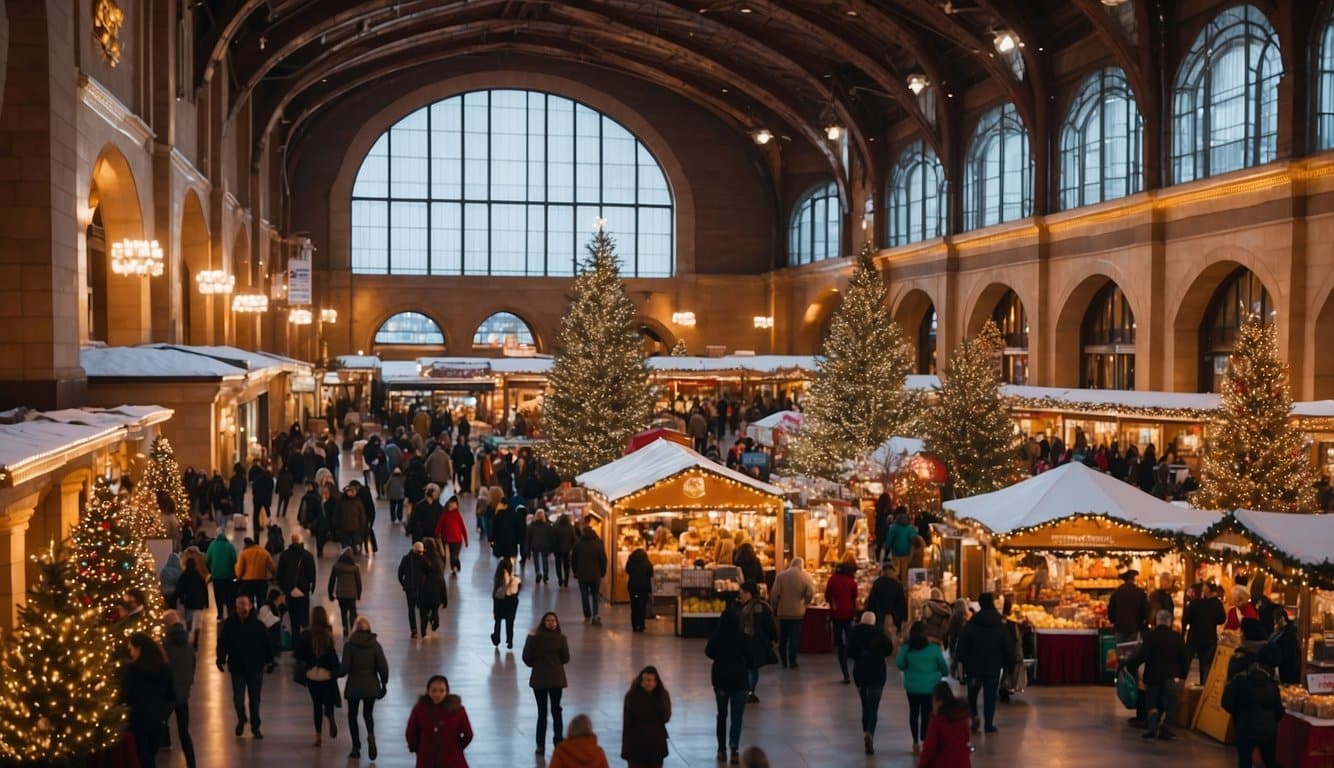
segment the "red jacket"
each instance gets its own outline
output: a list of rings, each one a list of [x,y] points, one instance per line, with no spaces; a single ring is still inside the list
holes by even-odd
[[[850,575],[843,572],[841,566],[828,580],[825,592],[825,598],[830,606],[830,618],[837,620],[851,620],[855,618],[857,605],[858,587],[856,580]]]
[[[457,507],[452,506],[446,508],[439,518],[436,525],[435,536],[446,543],[468,543],[468,536],[467,527]]]
[[[422,697],[414,707],[407,723],[406,736],[409,751],[416,754],[415,768],[468,768],[463,752],[473,739],[473,733],[468,716],[458,696],[450,695],[440,704],[434,704],[426,697]]]
[[[970,720],[966,708],[953,717],[941,715],[934,716],[930,719],[925,740],[922,746],[919,768],[971,768],[969,745],[969,730]]]

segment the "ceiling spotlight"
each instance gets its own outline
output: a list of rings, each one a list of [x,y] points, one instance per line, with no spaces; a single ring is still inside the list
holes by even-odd
[[[920,95],[923,90],[928,86],[929,82],[925,74],[917,73],[913,73],[907,79],[907,86],[914,95]]]
[[[740,13],[745,14],[750,14],[753,12],[751,8],[747,7],[743,7],[739,9]]]
[[[751,132],[751,136],[754,142],[759,145],[764,145],[770,142],[773,138],[773,134],[767,129],[762,128]]]
[[[842,136],[844,128],[838,124],[831,124],[826,127],[825,131],[827,136],[830,141],[837,141]]]
[[[1104,6],[1111,7],[1117,7],[1123,5],[1127,0],[1101,0],[1101,2]]]
[[[1021,44],[1017,36],[1011,31],[1007,29],[1002,29],[995,32],[994,41],[994,45],[997,51],[1002,54],[1008,54]]]
[[[855,17],[860,16],[857,10],[849,9],[845,11],[846,16]]]

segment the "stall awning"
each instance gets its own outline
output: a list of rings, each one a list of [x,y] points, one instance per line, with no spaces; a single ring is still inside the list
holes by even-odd
[[[1239,559],[1256,564],[1279,577],[1328,589],[1334,587],[1334,515],[1236,510],[1215,524],[1196,541],[1196,550],[1201,556],[1211,559]]]
[[[1277,550],[1304,565],[1334,567],[1334,529],[1334,515],[1267,512],[1246,510],[1237,510],[1232,515],[1245,528]]]
[[[1173,505],[1117,479],[1075,462],[1043,473],[999,491],[946,502],[942,506],[960,520],[973,520],[996,536],[999,546],[1015,549],[1043,549],[1077,551],[1163,549],[1178,535],[1198,536],[1221,519],[1220,513]]]
[[[709,507],[726,492],[738,490],[748,497],[769,497],[763,502],[775,505],[781,504],[784,493],[781,489],[725,467],[686,447],[660,438],[645,447],[603,466],[577,476],[576,481],[613,504],[629,500],[643,501],[642,508],[668,508]],[[667,503],[667,499],[649,493],[659,490],[679,492],[678,503]],[[681,480],[678,488],[662,488],[672,480]]]
[[[691,446],[691,438],[684,433],[676,430],[662,427],[655,427],[631,436],[628,441],[623,455],[627,455],[647,446],[660,439],[667,440],[685,446]]]
[[[775,445],[774,436],[775,431],[791,432],[801,427],[804,420],[804,415],[797,411],[786,410],[777,412],[747,425],[746,430],[746,435],[763,445],[771,446]]]

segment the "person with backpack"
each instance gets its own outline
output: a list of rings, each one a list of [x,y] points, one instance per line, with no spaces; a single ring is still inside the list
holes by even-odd
[[[887,677],[886,660],[893,652],[892,644],[881,628],[874,612],[867,611],[862,614],[859,624],[849,633],[849,655],[853,662],[853,675],[861,705],[861,719],[865,754],[870,755],[874,754],[873,740],[878,718],[878,710]]]
[[[1267,645],[1260,649],[1257,660],[1243,671],[1233,676],[1225,686],[1221,701],[1222,708],[1233,716],[1236,733],[1236,746],[1239,767],[1245,768],[1252,765],[1252,755],[1257,748],[1260,752],[1266,767],[1279,766],[1276,754],[1279,722],[1285,713],[1274,669],[1281,660],[1281,654],[1275,645]]]
[[[982,693],[985,730],[989,734],[997,731],[994,721],[1001,674],[1014,654],[1012,635],[1006,631],[1004,620],[996,609],[992,592],[984,592],[978,597],[979,610],[961,630],[957,643],[956,658],[962,665],[967,678],[968,701],[972,718],[972,729],[974,733],[979,731],[977,700],[978,692]]]
[[[747,581],[740,586],[737,601],[737,609],[742,631],[747,640],[748,703],[759,703],[756,693],[760,667],[779,662],[776,648],[778,633],[776,620],[766,601],[760,599],[758,583]]]

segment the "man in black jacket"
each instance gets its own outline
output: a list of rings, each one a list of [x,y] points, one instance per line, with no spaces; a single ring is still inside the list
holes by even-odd
[[[1279,722],[1283,717],[1284,709],[1278,684],[1273,675],[1273,668],[1279,661],[1279,652],[1274,645],[1266,645],[1259,653],[1257,661],[1228,681],[1223,692],[1221,702],[1223,709],[1231,714],[1236,725],[1236,747],[1240,764],[1250,766],[1254,749],[1259,749],[1266,766],[1277,766],[1276,748]]]
[[[459,436],[451,454],[451,458],[453,465],[454,475],[458,482],[460,496],[471,492],[472,469],[475,461],[472,453],[467,444],[467,436],[465,427],[468,423],[466,419],[461,419],[459,423]]]
[[[265,667],[273,658],[266,629],[254,614],[252,602],[247,595],[236,598],[236,611],[224,621],[218,637],[216,663],[219,671],[230,671],[234,706],[238,720],[234,734],[241,736],[247,723],[246,710],[246,694],[249,693],[249,722],[254,739],[262,739],[260,715],[261,693]]]
[[[996,733],[994,721],[1000,676],[1015,651],[1012,634],[1006,630],[1004,619],[995,608],[994,597],[991,593],[982,593],[978,599],[980,609],[962,629],[957,642],[956,655],[964,670],[966,677],[973,732],[979,731],[977,698],[980,690],[983,697],[983,711],[986,733]]]
[[[280,589],[287,599],[289,615],[293,637],[297,636],[303,628],[309,624],[310,596],[315,588],[317,575],[315,557],[304,548],[302,533],[294,532],[290,538],[290,544],[278,557],[276,567],[276,578]]]
[[[1199,673],[1201,686],[1205,684],[1216,653],[1218,642],[1217,628],[1226,622],[1226,613],[1214,585],[1206,583],[1199,586],[1201,596],[1191,600],[1186,606],[1183,612],[1183,626],[1186,631],[1186,638],[1189,655],[1199,658]]]
[[[274,478],[270,471],[257,460],[250,471],[254,531],[258,534],[262,530],[260,513],[262,509],[265,516],[272,517],[271,508],[275,484]]]
[[[599,613],[600,604],[599,585],[607,570],[607,560],[602,541],[591,527],[584,527],[582,531],[580,541],[576,544],[572,553],[572,572],[579,586],[581,601],[585,622],[600,626],[601,620]]]
[[[1139,651],[1129,662],[1128,667],[1137,671],[1142,664],[1144,669],[1142,677],[1147,707],[1151,710],[1143,738],[1148,739],[1157,738],[1168,740],[1175,738],[1166,725],[1174,720],[1179,688],[1186,675],[1188,667],[1188,658],[1185,644],[1181,637],[1172,627],[1173,613],[1161,609],[1157,615],[1154,629],[1147,633]]]
[[[424,553],[424,545],[421,541],[413,542],[411,550],[400,561],[397,573],[398,581],[405,594],[412,640],[418,638],[418,618],[420,617],[422,627],[421,631],[424,635],[428,627],[427,610],[419,599],[419,595],[431,573],[430,567]]]
[[[875,612],[878,624],[887,634],[897,635],[907,618],[908,610],[907,596],[903,586],[896,578],[897,571],[893,563],[886,563],[882,568],[881,574],[872,585],[863,606],[863,610]],[[888,628],[885,621],[886,617],[890,617],[892,623]]]
[[[1108,621],[1112,622],[1117,644],[1138,641],[1149,619],[1148,597],[1144,590],[1136,585],[1135,580],[1139,573],[1133,568],[1120,575],[1124,583],[1114,591],[1109,599],[1107,614]]]

